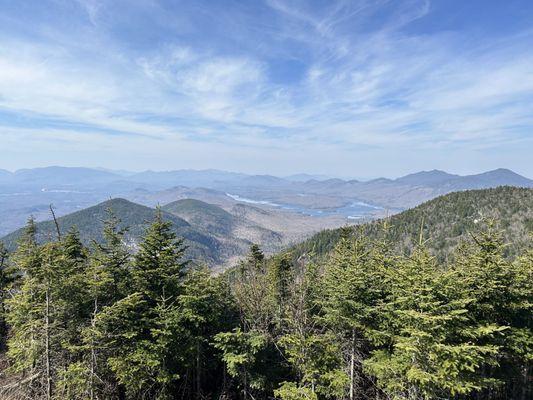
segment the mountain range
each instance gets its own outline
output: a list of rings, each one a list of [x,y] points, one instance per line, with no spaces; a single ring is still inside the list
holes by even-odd
[[[310,224],[305,221],[306,217],[296,214],[267,210],[246,204],[236,204],[226,209],[216,205],[193,199],[182,199],[162,206],[161,210],[164,220],[170,222],[177,236],[184,238],[187,248],[187,257],[213,267],[222,267],[230,265],[247,252],[253,243],[259,244],[267,254],[272,254],[302,240],[320,229],[320,224]],[[59,217],[57,221],[62,235],[74,226],[80,233],[80,237],[86,245],[91,245],[92,239],[100,243],[103,239],[102,232],[103,224],[111,211],[121,220],[120,228],[128,228],[124,239],[134,252],[148,224],[155,219],[156,209],[135,203],[124,199],[118,198],[105,201],[94,206]],[[57,236],[57,229],[52,219],[36,223],[38,241],[43,242],[53,239]],[[15,248],[24,228],[20,228],[0,239],[11,251]]]
[[[309,228],[306,234],[301,236],[291,235],[291,226],[299,226],[303,221],[296,221],[290,212],[282,219],[270,211],[247,204],[237,204],[225,208],[194,199],[177,200],[161,207],[163,218],[171,223],[174,231],[179,237],[183,237],[187,246],[187,257],[216,269],[222,269],[231,265],[247,253],[252,243],[259,244],[268,255],[290,248],[295,258],[326,255],[330,252],[346,229],[359,229],[367,238],[384,238],[400,252],[409,252],[421,237],[435,256],[445,259],[460,241],[465,239],[481,225],[495,221],[497,229],[501,229],[505,240],[513,245],[506,248],[507,254],[515,254],[530,243],[529,233],[533,231],[533,189],[502,186],[492,189],[459,191],[438,197],[411,209],[384,219],[364,223],[359,228],[347,227],[324,230],[305,240],[317,227]],[[61,233],[75,226],[79,230],[82,241],[90,246],[91,240],[102,241],[103,222],[108,216],[109,209],[121,220],[121,226],[128,228],[126,243],[135,250],[148,224],[155,219],[156,210],[124,199],[112,199],[91,207],[57,218]],[[52,239],[57,235],[55,225],[51,220],[37,223],[38,240],[42,242]],[[14,249],[23,230],[19,229],[1,239],[9,249]],[[388,228],[383,230],[385,220]]]
[[[286,177],[277,177],[269,175],[254,175],[216,170],[192,170],[131,172],[84,168],[56,167],[17,170],[13,172],[0,170],[0,235],[4,235],[21,227],[31,214],[40,222],[49,218],[49,206],[53,205],[58,216],[63,216],[101,203],[110,199],[122,198],[152,208],[160,204],[165,204],[184,199],[193,199],[218,206],[230,213],[233,208],[244,205],[254,208],[256,218],[260,215],[258,210],[264,211],[259,226],[282,235],[282,244],[300,240],[322,229],[356,223],[397,213],[438,196],[454,191],[489,188],[503,185],[533,187],[533,181],[504,168],[474,175],[461,176],[437,170],[418,172],[395,179],[381,178],[368,181],[348,180],[317,175],[299,174]]]
[[[73,227],[77,228],[84,243],[90,245],[92,239],[100,243],[103,239],[102,233],[104,222],[109,216],[108,211],[112,211],[114,215],[120,219],[120,228],[128,228],[125,236],[126,242],[134,250],[143,235],[147,225],[156,218],[156,210],[148,207],[133,203],[123,199],[113,199],[85,209],[58,218],[57,220],[61,233],[65,233]],[[178,236],[184,238],[185,242],[188,247],[188,257],[202,260],[210,264],[221,263],[221,257],[215,250],[220,246],[214,237],[192,226],[185,220],[168,212],[162,211],[164,220],[171,223],[174,231]],[[38,241],[43,242],[55,239],[57,232],[54,222],[50,220],[36,223]],[[21,235],[24,227],[6,236],[2,240],[10,250],[15,248],[18,239]]]

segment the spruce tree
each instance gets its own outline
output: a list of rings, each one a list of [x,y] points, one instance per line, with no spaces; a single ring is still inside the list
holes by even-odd
[[[323,322],[337,337],[344,355],[345,363],[345,372],[348,378],[347,395],[350,400],[374,388],[370,378],[364,372],[362,366],[363,360],[368,357],[370,351],[384,340],[381,325],[380,307],[390,290],[388,274],[394,259],[388,251],[386,244],[381,242],[369,243],[360,231],[355,231],[348,229],[343,232],[340,240],[326,264],[323,285],[323,296],[321,300]]]
[[[98,340],[106,343],[112,354],[108,359],[108,365],[128,394],[133,397],[146,396],[156,399],[169,399],[180,377],[179,363],[184,360],[180,343],[180,316],[178,312],[177,298],[182,288],[182,281],[187,263],[183,259],[185,249],[182,240],[176,238],[170,223],[163,220],[162,212],[158,210],[154,221],[148,228],[131,267],[131,293],[107,308],[98,315],[95,323]]]
[[[215,338],[216,347],[223,353],[223,359],[226,365],[229,375],[236,379],[242,395],[246,399],[271,392],[278,384],[283,371],[279,366],[280,352],[275,346],[275,332],[273,332],[275,317],[277,308],[269,279],[269,269],[264,255],[257,245],[252,245],[246,259],[242,261],[231,275],[231,289],[239,315],[240,322],[239,327],[230,332],[219,333]]]
[[[94,242],[93,249],[88,265],[86,277],[89,293],[91,313],[89,325],[83,330],[84,348],[86,355],[86,360],[83,367],[86,371],[89,399],[102,398],[117,393],[117,386],[107,364],[107,360],[113,352],[97,339],[102,336],[101,328],[96,325],[99,313],[105,308],[113,305],[120,300],[127,296],[131,282],[129,269],[130,265],[131,255],[125,243],[125,236],[128,228],[121,228],[121,221],[116,216],[111,209],[106,210],[107,217],[104,222],[102,243]]]
[[[484,376],[494,380],[502,394],[519,398],[526,396],[531,393],[530,366],[533,349],[533,329],[531,319],[531,300],[533,293],[533,261],[531,247],[512,263],[504,257],[506,247],[501,232],[494,228],[494,223],[490,221],[472,236],[472,241],[459,250],[455,267],[459,276],[459,280],[464,283],[475,301],[469,304],[469,312],[479,324],[487,326],[503,326],[507,328],[489,342],[499,347],[499,367],[493,366],[482,371]]]
[[[87,398],[88,390],[87,386],[80,384],[87,379],[87,372],[81,369],[86,363],[86,354],[84,350],[83,332],[90,319],[91,313],[91,301],[89,289],[87,282],[88,260],[88,252],[81,242],[78,230],[71,227],[59,244],[60,248],[60,256],[55,262],[55,272],[51,287],[51,302],[53,309],[53,323],[56,328],[53,332],[54,341],[57,342],[58,351],[56,387],[56,397],[74,399]]]
[[[319,314],[320,307],[319,302],[321,279],[317,266],[313,264],[299,266],[294,273],[295,277],[288,289],[282,331],[277,340],[278,347],[283,350],[284,357],[290,365],[294,375],[293,381],[285,381],[275,391],[275,395],[281,399],[285,400],[309,398],[314,399],[335,399],[343,396],[347,382],[347,378],[343,370],[341,350],[339,342],[331,331],[325,331],[320,323]]]
[[[490,339],[499,334],[506,327],[480,324],[470,317],[468,308],[474,299],[453,270],[443,271],[439,269],[434,258],[429,255],[423,248],[419,248],[408,258],[402,259],[391,272],[391,292],[382,311],[385,319],[389,341],[383,348],[373,351],[372,356],[364,363],[366,370],[377,377],[377,383],[388,396],[394,399],[427,399],[448,398],[463,395],[467,395],[491,384],[491,380],[484,377],[479,373],[487,366],[495,365],[499,346],[490,344]]]
[[[8,310],[6,318],[11,330],[11,334],[8,340],[8,350],[7,354],[10,361],[10,372],[24,377],[23,383],[19,387],[18,392],[22,396],[42,396],[45,384],[43,380],[44,370],[42,359],[43,347],[42,337],[43,333],[43,301],[41,281],[38,277],[43,263],[41,251],[36,241],[36,229],[34,220],[30,217],[18,243],[18,247],[12,258],[13,266],[16,272],[21,278],[16,284],[14,296],[6,301]]]
[[[228,288],[225,279],[212,276],[206,268],[189,270],[183,282],[183,290],[177,298],[177,308],[176,313],[179,318],[181,350],[184,356],[180,361],[180,375],[191,377],[188,387],[188,397],[200,398],[216,391],[225,384],[220,378],[222,367],[218,353],[212,345],[216,334],[231,329],[238,321],[237,313]]]
[[[6,311],[5,301],[7,297],[9,288],[14,279],[12,272],[9,267],[8,258],[9,260],[9,254],[3,243],[0,241],[0,353],[4,352],[7,338],[8,328],[6,320]]]
[[[185,272],[185,268],[188,262],[183,260],[186,247],[185,247],[182,239],[178,239],[173,231],[171,222],[164,220],[162,212],[159,208],[156,213],[155,221],[149,226],[137,253],[135,257],[132,269],[132,277],[134,290],[145,294],[149,299],[158,301],[162,298],[171,298],[177,295],[180,290],[180,284]]]

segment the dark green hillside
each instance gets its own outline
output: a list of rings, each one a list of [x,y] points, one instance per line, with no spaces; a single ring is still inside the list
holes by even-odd
[[[506,250],[507,255],[513,255],[526,244],[529,232],[533,231],[533,189],[504,186],[498,188],[455,192],[439,197],[386,219],[388,227],[387,239],[396,245],[403,252],[408,252],[419,240],[421,231],[426,244],[439,259],[444,259],[461,240],[469,238],[469,233],[477,230],[479,224],[493,220],[498,228],[503,231],[506,242],[510,243]],[[330,252],[339,239],[343,228],[323,231],[293,248],[296,256],[313,253],[320,256]],[[361,226],[367,236],[376,237],[383,234],[384,219]]]
[[[234,224],[234,218],[231,214],[219,207],[199,200],[191,199],[183,199],[168,204],[162,207],[163,210],[187,221],[191,224],[202,228],[209,232],[217,234],[229,234]]]
[[[103,223],[107,216],[107,210],[111,209],[121,221],[122,227],[128,227],[127,239],[134,247],[145,232],[146,226],[154,220],[156,210],[120,198],[110,200],[88,208],[57,218],[62,233],[66,233],[73,226],[77,227],[80,232],[80,237],[85,244],[89,244],[91,240],[102,241],[102,235]],[[201,232],[193,227],[185,220],[167,212],[163,211],[164,220],[172,222],[174,230],[178,236],[185,238],[186,242],[189,247],[189,256],[194,259],[200,259],[210,263],[219,262],[219,243],[213,238]],[[37,222],[38,239],[41,243],[56,237],[56,230],[53,221]],[[11,249],[15,248],[18,239],[22,232],[22,228],[0,239]]]

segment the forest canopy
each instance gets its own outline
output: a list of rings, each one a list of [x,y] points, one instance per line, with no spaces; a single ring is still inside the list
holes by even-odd
[[[318,263],[297,259],[288,252],[267,258],[258,246],[252,246],[247,259],[219,276],[188,262],[184,257],[184,245],[158,211],[152,224],[148,226],[137,251],[132,253],[123,240],[126,231],[110,209],[101,234],[105,240],[84,246],[75,228],[42,245],[36,239],[35,223],[31,218],[13,254],[0,247],[0,339],[1,355],[0,398],[5,399],[300,399],[531,399],[533,256],[531,242],[516,255],[508,256],[502,233],[490,223],[481,224],[454,249],[454,256],[445,262],[431,255],[421,237],[406,253],[398,253],[386,232],[369,237],[363,229],[342,229],[333,250]]]

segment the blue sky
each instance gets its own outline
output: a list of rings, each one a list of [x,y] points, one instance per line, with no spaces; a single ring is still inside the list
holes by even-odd
[[[438,168],[458,173],[471,173],[505,166],[533,178],[533,2],[528,0],[350,1],[263,1],[49,0],[21,1],[0,0],[0,168],[12,169],[50,165],[94,166],[136,170],[150,169],[213,168],[280,175],[301,172],[357,177],[396,176],[417,170]]]

